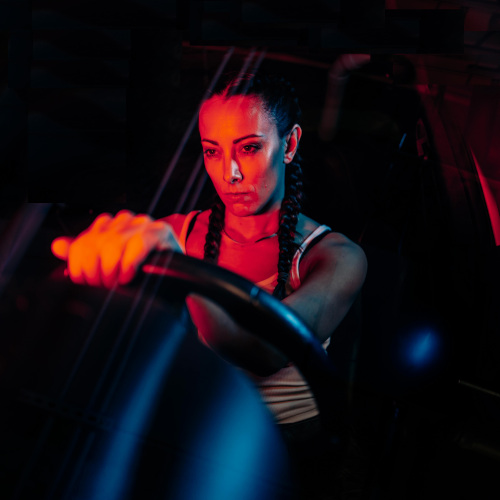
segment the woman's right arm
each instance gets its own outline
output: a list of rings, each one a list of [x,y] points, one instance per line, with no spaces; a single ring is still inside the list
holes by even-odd
[[[55,239],[52,243],[52,251],[55,256],[66,261],[69,276],[75,283],[111,287],[118,283],[123,284],[130,282],[135,275],[140,265],[153,250],[160,250],[171,249],[177,251],[181,251],[177,236],[185,216],[178,213],[160,220],[153,220],[150,216],[142,214],[138,215],[128,211],[124,210],[119,212],[113,217],[109,214],[102,214],[97,217],[90,227],[75,238],[62,237]]]

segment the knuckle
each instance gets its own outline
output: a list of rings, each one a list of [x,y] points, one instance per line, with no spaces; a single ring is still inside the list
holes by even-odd
[[[124,253],[124,258],[125,264],[133,263],[141,259],[145,251],[147,251],[147,245],[142,233],[135,233],[128,241]]]
[[[93,222],[88,229],[83,232],[84,233],[90,232],[96,230],[98,230],[108,222],[112,219],[112,218],[111,214],[107,213],[102,213],[95,218]]]
[[[137,249],[138,251],[146,249],[149,245],[149,239],[145,233],[139,232],[141,233],[136,233],[132,236],[131,241],[131,243],[132,247]]]
[[[131,211],[124,209],[122,210],[121,210],[116,214],[115,219],[124,218],[130,218],[135,216],[135,213]]]
[[[155,221],[151,223],[151,228],[165,230],[170,230],[172,229],[171,225],[163,221]]]
[[[152,218],[148,215],[144,214],[139,214],[141,215],[137,215],[131,220],[131,225],[136,226],[148,225],[152,222]]]
[[[82,245],[82,236],[81,236],[77,238],[71,243],[70,243],[68,251],[68,258],[70,259],[74,259],[75,257],[79,252]]]
[[[99,214],[95,219],[95,221],[108,220],[112,218],[112,216],[110,213],[106,212]]]
[[[151,216],[147,214],[141,213],[136,215],[135,218],[138,219],[150,222],[153,221],[153,220]]]
[[[118,261],[120,259],[122,252],[122,247],[117,245],[116,245],[115,241],[109,240],[104,242],[100,250],[101,260],[105,262],[106,264]]]

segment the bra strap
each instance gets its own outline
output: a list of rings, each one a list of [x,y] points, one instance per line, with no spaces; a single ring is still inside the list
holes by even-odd
[[[189,234],[193,228],[197,217],[201,212],[201,210],[196,210],[187,214],[182,226],[179,236],[179,242],[183,253],[186,254],[186,244]]]
[[[316,243],[320,241],[324,236],[332,231],[331,228],[325,225],[320,225],[303,240],[296,252],[293,258],[290,273],[290,284],[293,290],[295,290],[299,287],[301,282],[300,280],[299,267],[300,261],[306,250],[312,247]]]

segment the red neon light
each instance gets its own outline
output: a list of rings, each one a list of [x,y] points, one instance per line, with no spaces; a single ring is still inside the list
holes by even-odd
[[[476,158],[472,150],[471,153],[473,158],[480,182],[483,193],[486,203],[494,238],[496,246],[500,246],[500,215],[497,203],[486,178],[482,171]]]

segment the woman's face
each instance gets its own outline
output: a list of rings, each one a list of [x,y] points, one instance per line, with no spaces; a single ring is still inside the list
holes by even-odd
[[[276,125],[263,108],[260,99],[254,97],[236,96],[226,99],[216,96],[204,102],[199,115],[199,128],[204,155],[205,166],[217,192],[227,209],[236,216],[257,215],[280,207],[284,194],[285,149],[286,141],[279,138]]]

